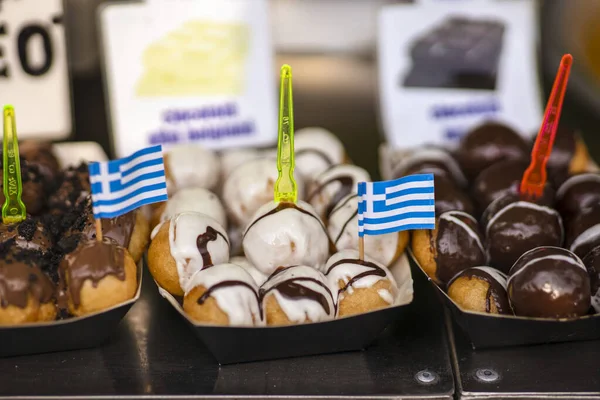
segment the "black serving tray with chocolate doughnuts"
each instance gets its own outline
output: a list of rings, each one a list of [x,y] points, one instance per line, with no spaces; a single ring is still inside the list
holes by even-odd
[[[234,327],[199,324],[190,319],[182,309],[182,298],[175,297],[157,285],[159,292],[178,312],[221,365],[275,359],[362,350],[369,346],[392,322],[401,320],[408,311],[410,304],[401,304],[363,314],[321,322],[286,326],[264,327]],[[392,269],[393,274],[395,270],[409,275],[402,280],[411,285],[410,292],[412,301],[412,277],[408,259],[404,254]]]
[[[463,310],[451,299],[445,291],[432,280],[421,267],[409,248],[410,262],[421,271],[421,278],[427,279],[437,290],[438,296],[449,311],[457,325],[462,329],[474,349],[483,348],[528,345],[600,339],[600,314],[590,315],[569,319],[528,318],[511,315],[494,315]]]
[[[0,342],[5,344],[0,348],[0,357],[4,357],[53,352],[88,348],[98,346],[106,342],[115,331],[120,322],[125,316],[134,303],[139,299],[141,292],[142,261],[138,264],[137,277],[138,282],[135,296],[126,302],[105,310],[82,317],[76,317],[55,321],[14,326],[0,326]]]

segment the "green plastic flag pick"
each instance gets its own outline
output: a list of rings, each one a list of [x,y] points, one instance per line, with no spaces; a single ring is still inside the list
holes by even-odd
[[[18,144],[16,131],[15,114],[13,106],[7,105],[4,109],[3,155],[3,190],[5,197],[5,201],[2,207],[2,220],[4,224],[18,223],[26,219],[26,208],[21,198],[22,194],[22,186]]]
[[[278,149],[277,162],[278,178],[275,184],[274,195],[275,202],[289,202],[296,203],[297,199],[297,186],[294,177],[294,131],[291,66],[284,64],[281,69],[280,101],[279,110]]]

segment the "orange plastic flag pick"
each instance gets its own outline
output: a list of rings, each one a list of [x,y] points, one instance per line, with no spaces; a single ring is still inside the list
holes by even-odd
[[[546,165],[551,153],[559,122],[564,98],[573,59],[570,54],[565,54],[562,58],[544,114],[544,118],[536,139],[531,155],[531,162],[523,176],[520,187],[520,193],[523,198],[535,200],[542,196],[547,177]]]

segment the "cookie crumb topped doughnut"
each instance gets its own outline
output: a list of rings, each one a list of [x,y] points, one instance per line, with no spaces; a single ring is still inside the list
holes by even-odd
[[[550,318],[570,318],[587,314],[590,307],[590,280],[585,266],[579,257],[568,250],[557,247],[538,247],[527,252],[520,257],[511,269],[508,281],[508,292],[511,305],[516,315],[529,317]]]
[[[331,291],[324,275],[313,268],[300,265],[277,270],[260,288],[259,294],[262,301],[266,325],[285,325],[325,321],[333,319],[335,315],[335,306]]]
[[[223,227],[214,219],[204,214],[191,212],[185,212],[176,215],[168,221],[162,223],[153,230],[153,237],[148,252],[148,267],[154,278],[160,286],[175,295],[183,295],[189,280],[197,271],[213,265],[225,263],[229,260],[229,240]]]
[[[387,307],[394,304],[397,297],[398,288],[393,276],[387,268],[370,257],[365,256],[364,260],[359,259],[358,250],[342,250],[330,257],[326,265],[326,276],[328,280],[337,304],[337,313],[339,317],[359,314]]]
[[[192,320],[202,323],[227,326],[259,326],[264,324],[262,319],[257,286],[252,277],[240,266],[229,263],[216,265],[207,269],[199,271],[190,279],[189,285],[183,301],[183,309]]]
[[[456,275],[448,284],[447,292],[449,297],[464,310],[493,314],[512,314],[507,293],[507,276],[500,271],[490,267],[482,266],[477,266],[465,270]]]

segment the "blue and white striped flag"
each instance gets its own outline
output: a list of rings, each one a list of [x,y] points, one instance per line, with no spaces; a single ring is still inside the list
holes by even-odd
[[[359,237],[366,235],[376,235],[395,232],[403,230],[422,229],[435,229],[434,174],[418,174],[403,177],[392,181],[372,182],[359,182],[358,187],[358,193],[360,200],[358,210]]]
[[[93,210],[94,218],[113,218],[147,204],[168,200],[164,165],[162,151],[162,147],[158,145],[143,149],[125,158],[106,162],[93,162],[88,164],[92,194]]]

